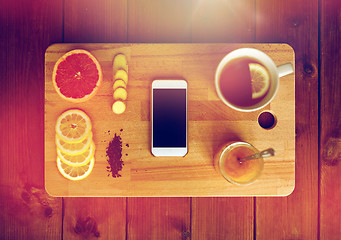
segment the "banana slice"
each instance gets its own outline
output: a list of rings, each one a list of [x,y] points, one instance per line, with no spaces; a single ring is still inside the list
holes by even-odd
[[[114,100],[119,100],[117,99],[126,100],[127,98],[127,92],[125,88],[120,87],[118,88],[117,88],[114,92],[113,96]]]
[[[114,102],[112,108],[113,112],[116,114],[121,114],[125,111],[126,107],[124,103],[125,102],[123,102],[119,100],[118,100]]]
[[[126,70],[124,71],[128,72],[128,66],[126,56],[124,54],[120,53],[115,56],[113,64],[113,68],[114,72],[115,72],[121,69]]]
[[[122,79],[119,79],[115,81],[113,87],[114,92],[116,89],[120,87],[125,88],[126,88],[127,85],[126,84]]]

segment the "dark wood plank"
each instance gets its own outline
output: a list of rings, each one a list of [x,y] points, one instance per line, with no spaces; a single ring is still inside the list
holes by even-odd
[[[98,1],[86,0],[88,1],[73,0],[71,1],[65,1],[64,12],[65,12],[64,21],[64,42],[125,42],[127,38],[127,1],[123,0],[115,1],[106,0]],[[125,239],[126,233],[126,198],[64,198],[65,207],[64,220],[63,224],[64,228],[63,235],[65,239],[77,239],[97,237],[98,235],[104,239]]]
[[[93,238],[110,239],[126,239],[126,203],[123,198],[116,199],[114,198],[64,198],[65,206],[64,204],[65,212],[63,230],[63,235],[64,239],[89,239]]]
[[[128,198],[127,227],[127,235],[128,239],[190,239],[191,234],[190,231],[190,198],[171,198],[168,197],[164,198]]]
[[[64,26],[64,42],[118,42],[126,42],[127,38],[127,1],[120,0],[116,1],[103,0],[99,1],[94,1],[88,0],[84,1],[80,0],[65,1]]]
[[[44,53],[49,44],[62,40],[62,1],[17,1],[0,1],[0,117],[0,210],[0,239],[57,239],[61,237],[62,215],[62,199],[49,196],[44,189],[44,68]]]
[[[239,197],[235,198],[193,198],[192,203],[192,239],[200,239],[204,240],[209,239],[253,239],[254,215],[254,211],[252,198],[242,198]]]
[[[318,1],[274,1],[258,0],[256,4],[256,40],[259,42],[284,42],[290,44],[295,51],[296,65],[296,134],[296,186],[294,191],[290,196],[283,198],[256,198],[256,237],[262,239],[316,239],[318,231],[317,227],[318,225]]]
[[[253,239],[254,225],[253,226],[254,212],[254,202],[252,197],[238,197],[236,198],[192,198],[192,206],[191,233],[192,239]],[[193,21],[192,28],[192,42],[253,42],[254,38],[254,1],[249,0],[237,1],[220,1],[216,0],[210,1],[194,0],[192,3],[192,17]]]
[[[166,42],[170,43],[179,42],[190,42],[191,32],[191,1],[175,0],[172,1],[168,0],[147,0],[143,1],[137,0],[129,0],[128,23],[128,42]]]
[[[320,119],[320,185],[320,239],[340,239],[341,233],[341,181],[340,177],[341,169],[341,111],[341,83],[340,79],[341,73],[341,48],[340,50],[341,34],[340,24],[341,20],[341,2],[336,0],[331,1],[323,0],[321,3],[321,25],[320,52],[321,56],[320,79],[320,94],[321,98]]]
[[[254,8],[255,6],[254,1],[246,0],[231,1],[213,0],[192,0],[192,41],[195,42],[249,42],[253,42],[255,30],[254,25]]]
[[[129,0],[128,5],[128,42],[190,42],[190,38],[191,34],[190,29],[191,24],[190,19],[191,8],[190,1],[152,0],[145,1],[133,0]],[[190,198],[169,198],[128,198],[127,210],[128,214],[127,219],[128,223],[127,236],[130,239],[187,239],[190,235]]]

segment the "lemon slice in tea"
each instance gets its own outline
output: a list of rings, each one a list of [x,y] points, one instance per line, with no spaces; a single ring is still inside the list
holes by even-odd
[[[64,112],[58,117],[56,125],[56,132],[63,141],[70,143],[77,143],[81,142],[90,134],[92,126],[91,123],[90,118],[82,111],[78,109],[71,109]]]
[[[262,65],[255,63],[249,63],[249,68],[251,76],[252,94],[252,99],[256,99],[264,96],[268,90],[270,85],[270,77],[268,72]]]
[[[91,158],[91,159],[86,165],[80,166],[77,167],[68,165],[62,162],[58,156],[57,158],[57,165],[58,169],[63,176],[68,179],[71,180],[75,181],[84,179],[85,178],[92,172],[94,165],[94,158]]]
[[[76,166],[74,167],[86,165],[94,156],[95,150],[95,145],[93,142],[89,145],[91,146],[84,152],[80,154],[74,155],[69,155],[63,152],[58,148],[57,149],[57,153],[62,162],[71,166]]]

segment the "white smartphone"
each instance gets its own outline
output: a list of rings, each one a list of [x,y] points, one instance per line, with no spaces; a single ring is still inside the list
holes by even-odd
[[[184,80],[154,80],[152,84],[151,118],[152,125],[151,142],[151,151],[154,156],[184,156],[188,153],[187,138],[187,82]]]

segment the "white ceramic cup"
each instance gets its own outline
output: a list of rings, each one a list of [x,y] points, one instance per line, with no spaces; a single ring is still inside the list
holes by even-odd
[[[279,86],[279,78],[288,74],[293,73],[294,69],[291,63],[287,63],[280,66],[276,66],[272,59],[268,55],[261,51],[256,49],[250,48],[240,48],[229,53],[222,59],[217,68],[215,75],[215,85],[217,93],[220,99],[228,106],[234,109],[239,111],[248,112],[255,111],[262,108],[272,101],[278,90]],[[223,69],[227,65],[233,60],[240,59],[248,59],[246,58],[254,60],[260,63],[268,70],[270,77],[270,88],[268,92],[264,98],[259,102],[254,105],[248,106],[239,106],[232,103],[227,100],[222,93],[220,87],[220,77]]]

